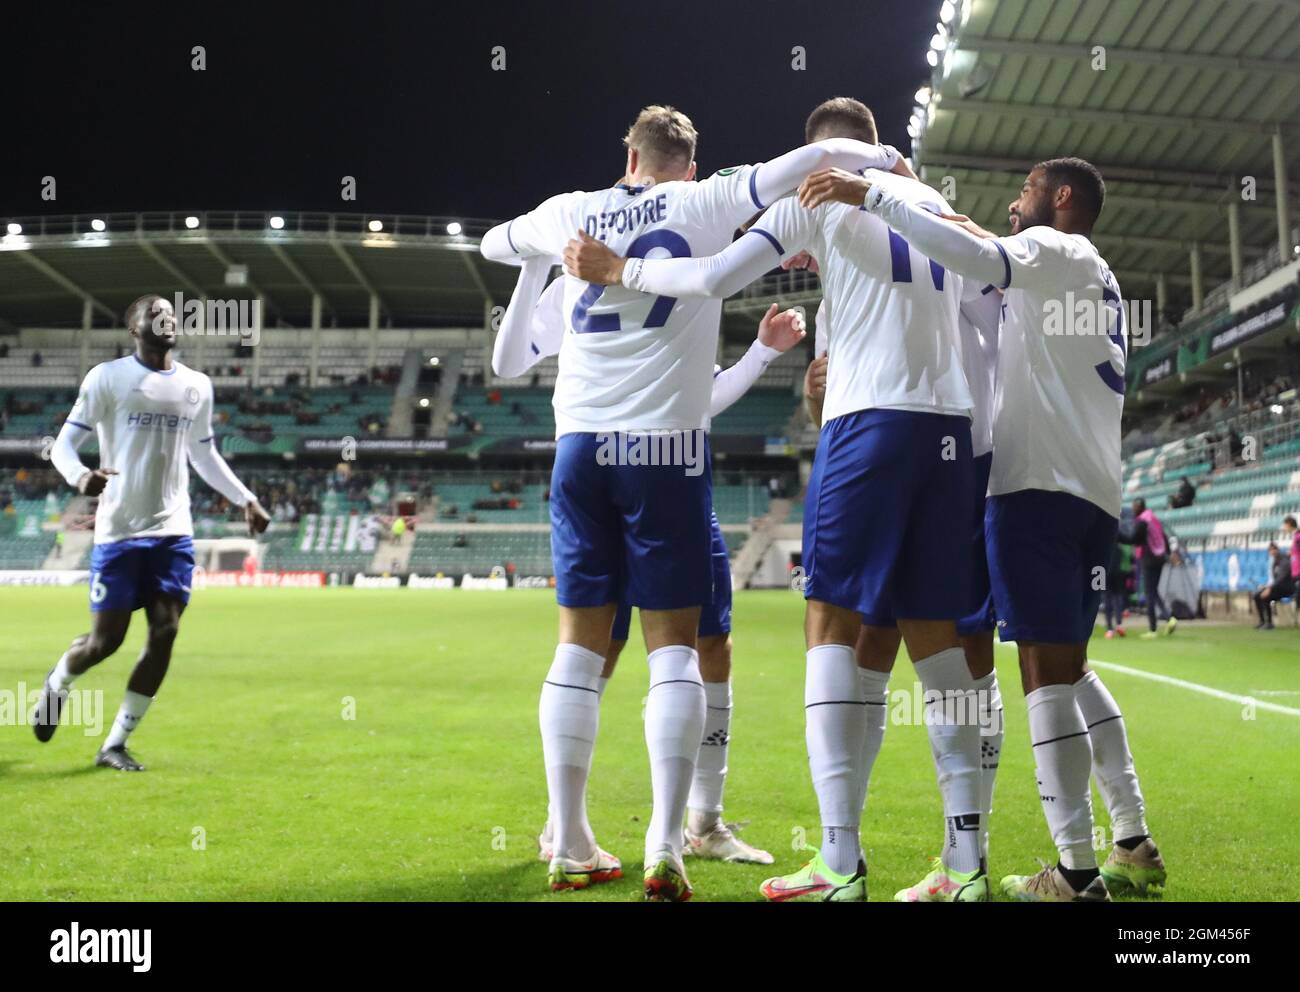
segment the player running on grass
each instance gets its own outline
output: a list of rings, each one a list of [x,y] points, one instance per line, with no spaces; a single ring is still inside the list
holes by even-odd
[[[715,512],[711,515],[714,600],[702,609],[697,644],[707,707],[703,738],[688,799],[684,853],[702,858],[745,863],[772,864],[772,855],[743,841],[724,820],[722,800],[727,772],[732,713],[731,668],[731,578],[728,550]],[[760,322],[757,337],[743,357],[725,371],[715,366],[710,414],[715,418],[738,400],[753,385],[771,361],[800,342],[804,336],[802,318],[793,309],[778,313],[774,303]],[[494,349],[494,368],[505,367],[520,375],[542,358],[557,353],[565,331],[562,309],[562,280],[555,280],[543,293],[526,336],[514,334],[512,308],[525,309],[532,290],[513,296]],[[614,619],[609,651],[597,687],[602,696],[628,638],[632,606],[623,600]],[[528,260],[520,277],[520,287],[536,286],[535,266],[548,273],[551,260]],[[553,855],[553,826],[549,818],[539,840],[539,857],[549,863]],[[520,356],[517,361],[507,357],[510,351]]]
[[[957,323],[962,281],[915,253],[873,216],[837,205],[811,212],[786,199],[765,212],[741,239],[713,256],[688,259],[621,259],[587,237],[570,244],[565,266],[586,279],[650,292],[725,298],[804,248],[816,255],[835,311],[827,391],[828,424],[822,431],[808,491],[804,536],[807,658],[805,702],[809,759],[823,824],[821,848],[802,870],[764,882],[761,890],[770,900],[866,901],[866,869],[858,833],[869,768],[866,752],[868,709],[854,650],[862,620],[880,627],[898,622],[931,706],[930,716],[943,722],[940,784],[952,843],[944,855],[953,870],[969,876],[972,894],[988,891],[980,863],[980,726],[961,717],[975,688],[954,624],[966,611],[967,543],[954,548],[936,521],[969,516],[973,481],[970,424],[972,402],[962,365]],[[809,140],[836,135],[874,141],[875,123],[869,110],[859,102],[838,97],[814,109],[806,128]],[[873,172],[883,182],[939,211],[948,207],[934,191],[908,178]],[[935,582],[929,562],[943,558],[952,563]]]
[[[830,201],[864,207],[938,263],[1004,292],[993,421],[993,458],[985,523],[989,572],[1001,637],[1018,644],[1042,807],[1060,855],[1059,863],[1030,876],[1008,875],[1001,884],[1007,895],[1022,901],[1109,901],[1108,888],[1144,890],[1165,884],[1166,869],[1145,824],[1144,807],[1118,706],[1087,664],[1086,645],[1096,621],[1100,591],[1121,508],[1120,432],[1126,352],[1124,314],[1117,282],[1089,238],[1104,203],[1104,183],[1097,169],[1081,159],[1064,157],[1035,165],[1009,209],[1013,235],[999,239],[962,218],[942,219],[917,208],[872,179],[833,169],[812,178],[801,187],[801,202],[811,208]],[[1093,769],[1111,812],[1115,846],[1099,871],[1093,850],[1089,772]],[[1064,305],[1068,293],[1073,314],[1086,302],[1090,320],[1072,333],[1053,334],[1046,314]]]
[[[640,609],[651,677],[645,723],[654,805],[646,838],[645,891],[650,900],[685,901],[692,893],[681,864],[682,822],[707,714],[695,643],[702,604],[711,603],[709,407],[721,304],[715,300],[681,299],[565,280],[563,308],[570,329],[561,348],[555,394],[557,446],[551,489],[552,542],[560,617],[559,643],[542,691],[539,711],[556,843],[550,873],[552,887],[610,877],[617,866],[604,858],[580,815],[598,719],[598,682],[609,648],[611,624],[623,594]],[[530,256],[559,256],[574,231],[581,228],[631,256],[681,256],[719,250],[754,211],[792,191],[807,174],[829,164],[858,168],[896,163],[898,154],[869,143],[842,141],[798,148],[764,164],[725,169],[702,183],[694,180],[696,131],[684,114],[665,106],[645,109],[628,132],[625,180],[610,189],[562,194],[484,236],[480,250],[489,259],[511,263]],[[649,436],[668,436],[688,465],[602,464],[602,452]]]
[[[136,609],[144,609],[148,628],[145,647],[129,679],[124,700],[95,764],[123,771],[144,771],[126,748],[128,737],[144,716],[167,673],[180,618],[188,602],[194,562],[188,467],[234,504],[244,508],[251,535],[263,531],[271,519],[218,453],[212,427],[213,389],[209,377],[172,359],[177,327],[171,302],[152,293],[135,300],[126,311],[126,324],[137,344],[134,354],[95,366],[84,378],[78,398],[51,451],[54,467],[82,494],[99,499],[90,569],[91,631],[76,638],[46,678],[31,720],[38,741],[47,742],[53,737],[70,687],[77,677],[113,654],[121,645]],[[77,450],[94,432],[98,436],[100,468],[91,470],[82,463]]]

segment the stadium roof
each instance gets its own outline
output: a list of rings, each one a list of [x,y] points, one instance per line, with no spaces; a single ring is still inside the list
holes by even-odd
[[[931,46],[934,68],[929,90],[918,91],[918,113],[913,117],[914,157],[933,186],[953,177],[953,206],[996,232],[1006,232],[1006,208],[1033,162],[1062,155],[1079,155],[1098,165],[1107,179],[1108,201],[1095,239],[1130,296],[1152,297],[1157,276],[1164,274],[1170,306],[1193,299],[1193,245],[1199,245],[1200,290],[1207,291],[1277,248],[1300,214],[1295,205],[1300,134],[1300,0],[1083,0],[1051,4],[1038,0],[948,0]],[[1275,164],[1291,174],[1289,220],[1279,228]],[[1237,202],[1240,254],[1234,264],[1228,206]],[[1241,179],[1254,176],[1257,199],[1242,200]]]
[[[320,296],[322,326],[369,327],[373,298],[379,326],[483,326],[486,303],[507,303],[517,275],[510,267],[485,263],[478,254],[478,238],[493,222],[435,217],[285,212],[276,223],[269,212],[179,212],[14,218],[22,233],[0,235],[0,321],[17,326],[81,326],[86,309],[95,325],[120,325],[128,303],[147,292],[182,293],[191,298],[252,299],[261,295],[267,322],[311,327],[313,296]],[[460,224],[458,234],[447,233],[453,224]]]

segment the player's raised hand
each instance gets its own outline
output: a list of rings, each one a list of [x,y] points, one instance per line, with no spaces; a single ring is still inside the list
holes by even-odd
[[[245,505],[245,517],[249,527],[250,537],[265,531],[271,520],[270,516],[258,501],[254,500]]]
[[[564,268],[567,273],[589,283],[604,285],[613,285],[621,282],[625,259],[615,253],[604,243],[592,237],[586,231],[579,231],[577,237],[568,242],[563,253]]]
[[[801,251],[781,262],[781,268],[788,271],[797,269],[810,271],[819,275],[819,266],[817,261],[808,251]]]
[[[92,497],[97,497],[104,491],[110,476],[119,474],[117,470],[109,468],[101,468],[93,470],[89,470],[82,475],[78,481],[77,488],[81,494]]]
[[[824,399],[826,386],[828,359],[828,354],[823,354],[810,363],[805,375],[804,392],[806,398],[819,403]]]
[[[857,206],[862,204],[871,186],[870,181],[858,174],[835,168],[818,171],[808,176],[799,187],[799,201],[803,207],[811,209],[827,202],[840,202],[850,205]]]
[[[938,214],[941,218],[952,222],[978,237],[985,239],[991,239],[996,237],[996,235],[980,226],[971,220],[968,216],[960,214]]]
[[[784,352],[798,344],[807,335],[803,318],[797,310],[789,309],[778,313],[778,305],[773,302],[760,322],[757,336],[759,341],[766,346]]]

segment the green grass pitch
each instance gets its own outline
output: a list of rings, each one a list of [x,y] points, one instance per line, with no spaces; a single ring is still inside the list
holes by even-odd
[[[590,791],[590,817],[602,845],[622,857],[628,878],[581,893],[549,894],[534,843],[547,804],[536,719],[539,686],[552,654],[556,610],[551,593],[328,589],[199,591],[183,621],[169,678],[131,745],[150,771],[131,776],[91,767],[98,740],[66,725],[42,746],[10,706],[0,733],[0,900],[636,900],[650,797],[640,709],[648,680],[638,630],[604,699]],[[1166,900],[1295,900],[1300,898],[1300,854],[1292,827],[1300,801],[1300,715],[1257,710],[1249,720],[1242,704],[1101,669],[1125,714],[1154,834],[1172,873]],[[775,853],[779,871],[798,867],[800,835],[815,843],[820,832],[804,746],[802,603],[793,592],[739,593],[735,602],[734,721],[726,802],[728,819],[750,821],[743,836]],[[1300,630],[1184,625],[1171,640],[1092,641],[1091,657],[1300,709]],[[874,771],[864,825],[871,899],[884,900],[920,876],[941,842],[941,811],[923,726],[893,724]],[[992,823],[992,875],[1031,871],[1053,852],[1036,795],[1014,651],[997,652],[1008,725]],[[85,589],[4,589],[0,596],[7,646],[0,660],[0,691],[36,686],[72,636],[87,628]],[[687,862],[698,900],[754,900],[768,868]],[[76,685],[103,692],[105,733],[144,635],[139,615],[123,649]],[[913,686],[910,664],[901,660],[890,689]]]

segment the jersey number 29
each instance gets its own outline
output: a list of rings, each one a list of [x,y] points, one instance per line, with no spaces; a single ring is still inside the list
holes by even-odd
[[[604,285],[591,284],[581,295],[572,312],[572,325],[575,333],[589,333],[615,331],[621,330],[621,319],[619,313],[609,313],[592,315],[588,312],[606,289]],[[655,229],[642,234],[632,242],[627,251],[627,258],[644,258],[653,248],[665,248],[673,258],[691,257],[690,245],[680,234],[668,229]],[[676,302],[676,297],[657,296],[654,300],[645,319],[641,324],[641,328],[650,329],[664,326]]]

